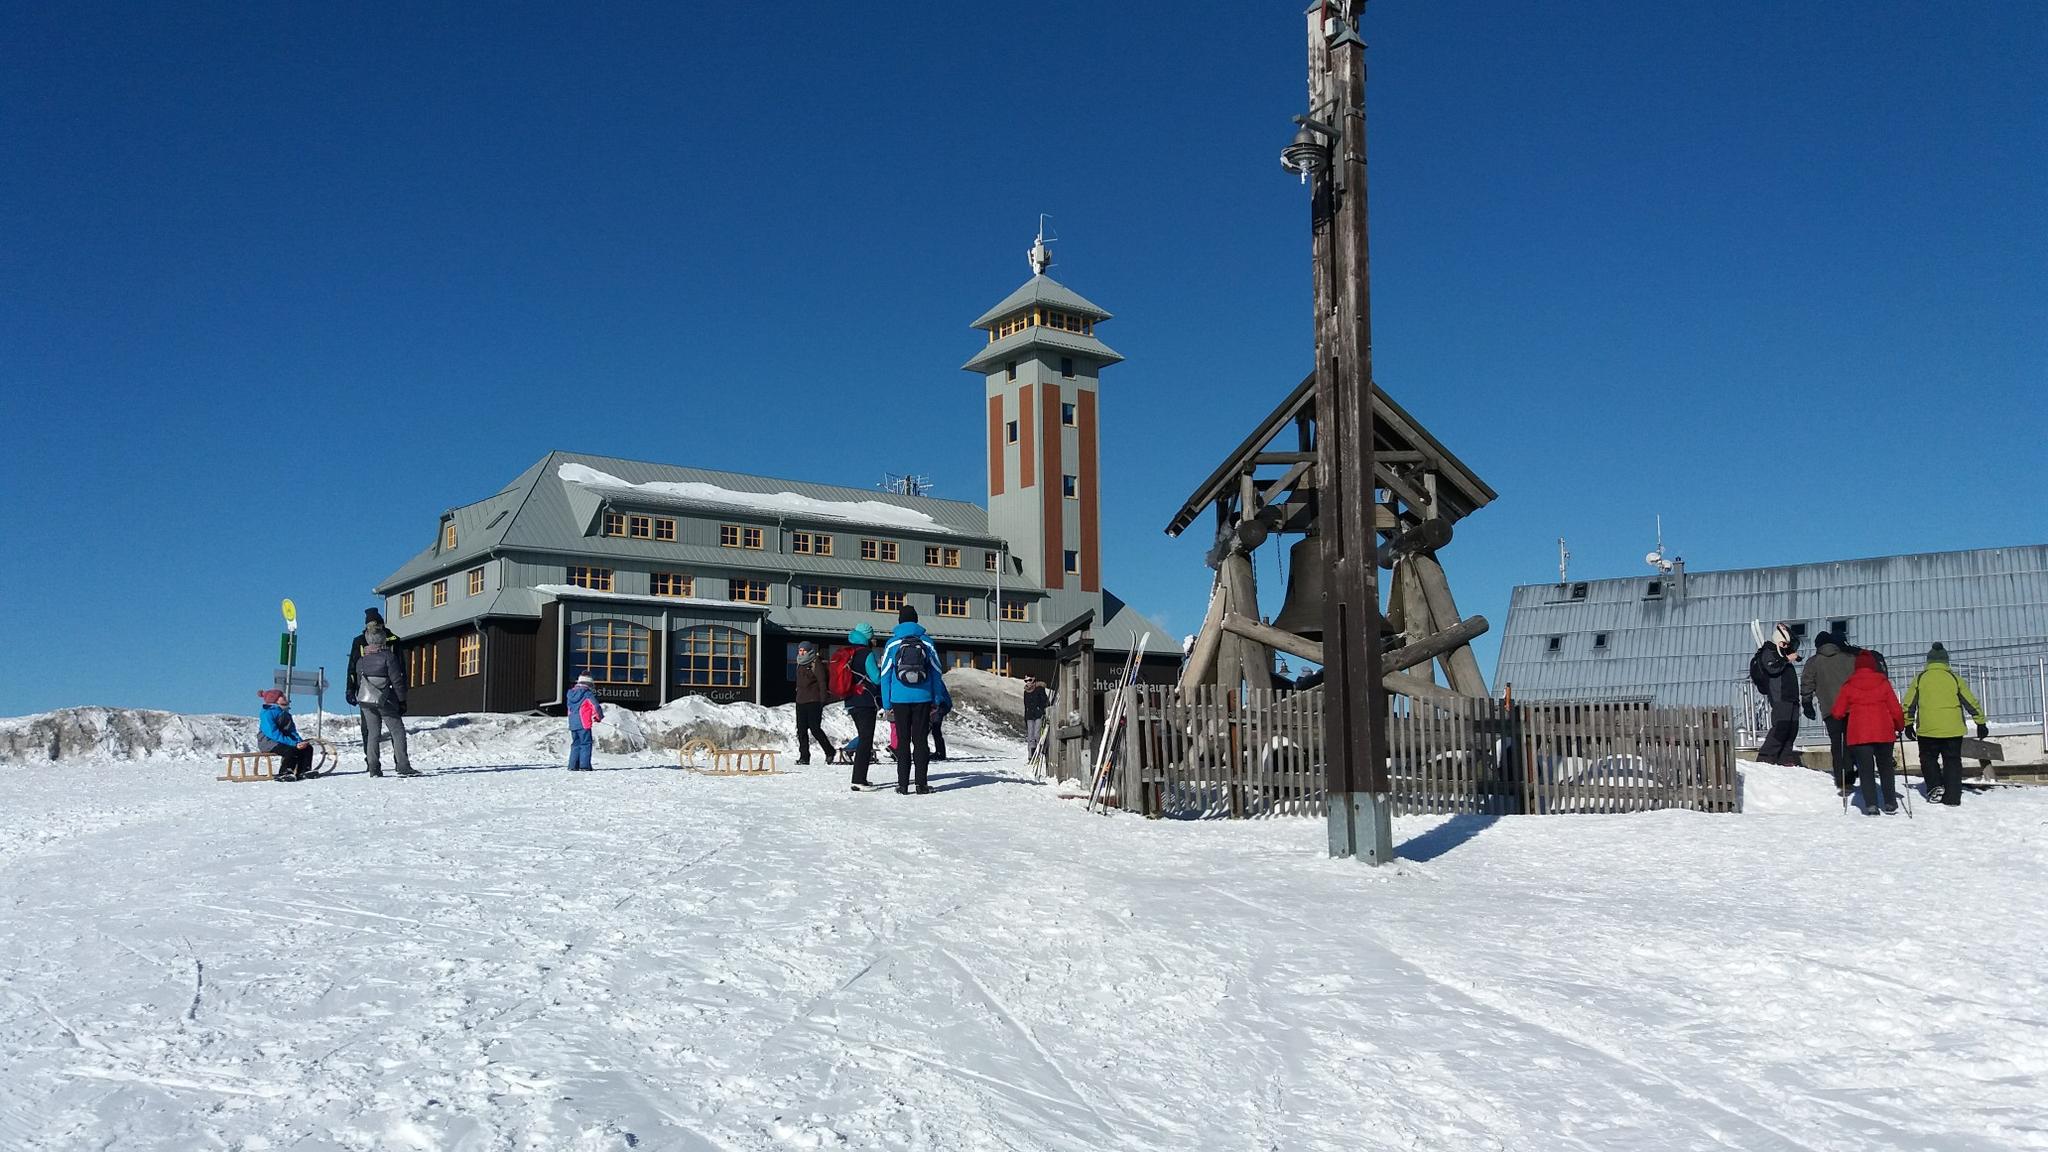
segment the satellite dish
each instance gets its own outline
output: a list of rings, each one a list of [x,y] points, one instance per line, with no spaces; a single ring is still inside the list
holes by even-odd
[[[1660,551],[1653,550],[1645,556],[1645,562],[1650,566],[1654,568],[1658,568],[1662,566],[1663,558]]]

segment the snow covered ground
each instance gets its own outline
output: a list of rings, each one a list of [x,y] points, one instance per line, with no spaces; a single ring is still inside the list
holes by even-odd
[[[1820,774],[1750,766],[1746,814],[1400,820],[1405,861],[1386,870],[1326,859],[1318,822],[1183,823],[1088,815],[965,731],[927,798],[847,793],[839,767],[739,780],[680,773],[660,751],[600,754],[598,773],[567,776],[544,740],[479,722],[421,742],[429,778],[368,780],[357,757],[338,777],[297,785],[215,783],[216,764],[187,757],[0,765],[0,1148],[11,1149],[1373,1149],[2048,1149],[2048,915],[2037,886],[2048,865],[2048,792],[2005,788],[1908,819],[1845,816]]]

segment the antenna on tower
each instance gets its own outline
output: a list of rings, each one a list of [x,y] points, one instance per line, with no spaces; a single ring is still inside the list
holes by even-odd
[[[1048,216],[1042,212],[1039,216],[1039,227],[1037,237],[1027,255],[1027,259],[1035,275],[1042,275],[1053,262],[1051,253],[1047,245],[1057,239],[1056,235],[1049,239],[1046,235],[1046,223]]]
[[[1561,535],[1558,539],[1558,558],[1559,585],[1567,583],[1568,563],[1570,556],[1565,540]]]
[[[904,496],[917,497],[929,497],[935,489],[935,485],[929,476],[918,474],[907,474],[885,473],[884,480],[878,486],[881,490]]]
[[[1665,556],[1661,532],[1661,515],[1657,515],[1656,520],[1656,544],[1654,550],[1646,555],[1645,562],[1653,568],[1669,574],[1674,568],[1674,563]]]

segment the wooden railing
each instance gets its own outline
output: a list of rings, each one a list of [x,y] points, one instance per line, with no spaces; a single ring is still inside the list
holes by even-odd
[[[1736,811],[1738,803],[1731,727],[1725,709],[1651,708],[1634,703],[1552,702],[1516,705],[1477,699],[1442,708],[1398,698],[1386,727],[1395,814],[1470,813],[1501,815],[1645,811],[1672,808],[1711,812]],[[1322,691],[1229,693],[1206,687],[1185,699],[1171,688],[1129,687],[1127,728],[1113,793],[1117,803],[1152,816],[1246,818],[1324,813],[1323,700]]]

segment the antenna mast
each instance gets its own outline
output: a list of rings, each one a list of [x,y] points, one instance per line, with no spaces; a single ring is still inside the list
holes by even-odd
[[[1050,251],[1047,246],[1050,242],[1046,236],[1046,227],[1047,215],[1042,212],[1039,216],[1039,226],[1037,238],[1027,254],[1027,260],[1035,275],[1043,275],[1045,271],[1053,262]]]
[[[1568,582],[1567,576],[1570,554],[1567,548],[1565,539],[1560,536],[1557,541],[1558,547],[1558,565],[1559,581],[1561,585]]]

